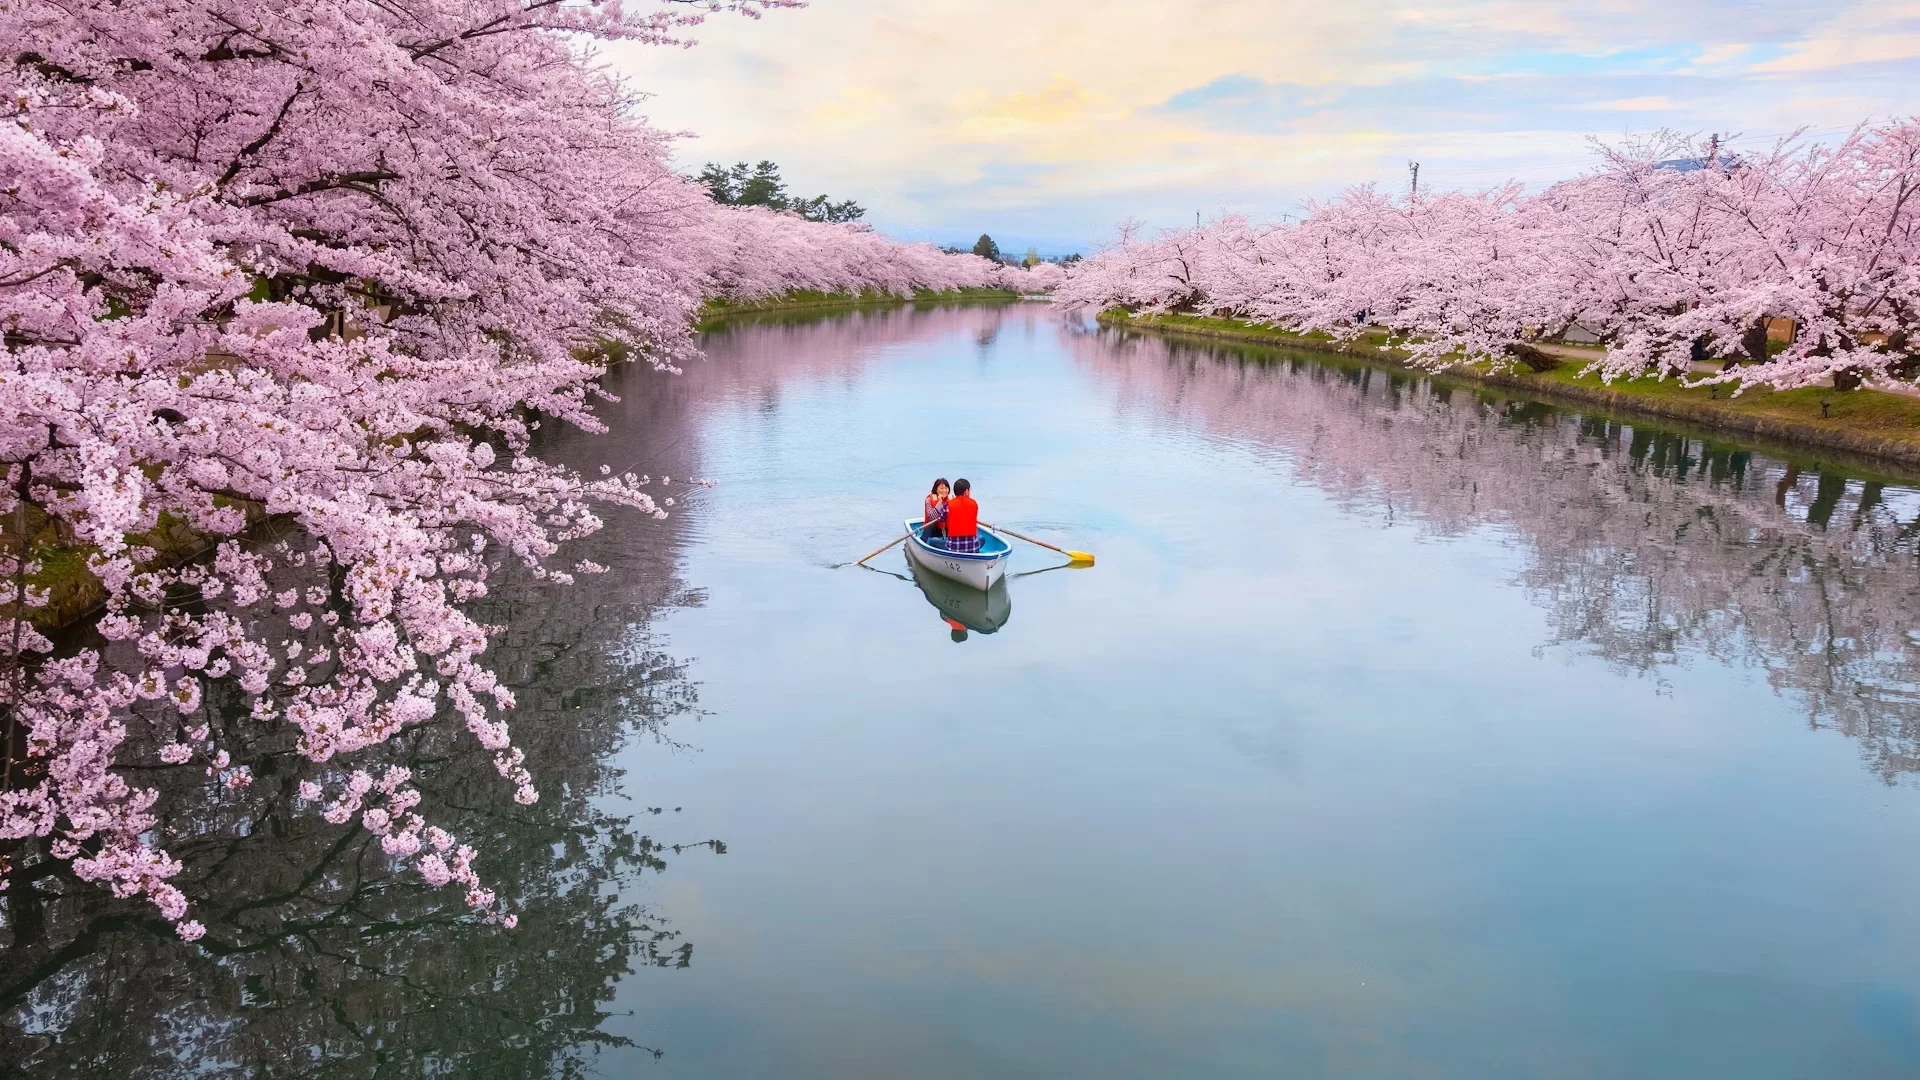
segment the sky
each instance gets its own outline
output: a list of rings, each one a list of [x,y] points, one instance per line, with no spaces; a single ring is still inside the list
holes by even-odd
[[[1230,211],[1273,220],[1358,182],[1403,187],[1416,160],[1422,189],[1490,186],[1511,178],[1539,187],[1590,167],[1592,138],[1614,141],[1655,131],[1737,134],[1750,146],[1805,128],[1812,139],[1834,138],[1862,120],[1920,112],[1920,2],[1891,0],[1440,0],[1421,4],[1375,0],[815,0],[754,19],[718,13],[694,31],[695,48],[611,46],[602,57],[648,98],[643,109],[657,126],[688,134],[675,158],[690,173],[706,161],[776,160],[794,192],[856,199],[876,227],[899,237],[968,245],[984,231],[1013,253],[1036,246],[1044,256],[1097,249],[1124,219],[1165,228]]]

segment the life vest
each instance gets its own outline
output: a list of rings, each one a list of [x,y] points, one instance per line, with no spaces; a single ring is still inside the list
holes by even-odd
[[[947,507],[946,526],[947,535],[951,537],[963,537],[977,535],[978,503],[969,496],[954,496],[949,499]]]

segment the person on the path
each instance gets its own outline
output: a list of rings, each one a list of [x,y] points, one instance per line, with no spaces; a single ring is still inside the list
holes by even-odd
[[[970,495],[971,485],[965,478],[955,480],[952,486],[952,497],[947,501],[946,516],[947,549],[956,552],[979,552],[980,540],[978,533],[978,504]]]
[[[949,497],[949,486],[946,478],[938,478],[934,482],[930,493],[924,501],[922,536],[927,539],[939,538],[945,534],[945,527]]]

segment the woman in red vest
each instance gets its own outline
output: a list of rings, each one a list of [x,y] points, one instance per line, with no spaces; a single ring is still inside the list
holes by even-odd
[[[939,478],[934,482],[930,494],[924,499],[922,536],[928,540],[944,536],[945,522],[949,497],[949,486],[946,478]]]
[[[978,534],[978,504],[970,495],[971,484],[964,477],[955,481],[952,486],[952,497],[948,500],[946,512],[947,549],[958,552],[979,552],[980,540]]]

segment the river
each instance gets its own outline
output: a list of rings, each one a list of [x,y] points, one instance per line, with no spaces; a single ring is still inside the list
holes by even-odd
[[[402,747],[432,806],[484,843],[481,873],[524,913],[517,931],[462,926],[458,898],[389,872],[375,845],[291,808],[292,767],[215,806],[169,811],[207,940],[180,944],[136,909],[84,889],[10,907],[0,1010],[0,1064],[31,1076],[1283,1077],[1380,1078],[1913,1077],[1920,1063],[1920,784],[1920,489],[1909,482],[1308,354],[1125,335],[1024,303],[739,319],[706,336],[707,361],[674,376],[633,366],[609,378],[608,433],[544,432],[544,455],[665,478],[676,503],[664,522],[615,513],[578,551],[612,569],[568,588],[511,580],[485,603],[505,631],[491,656],[522,702],[512,722],[546,797],[518,808],[475,748],[445,724]],[[972,479],[986,519],[1099,557],[1086,569],[1020,544],[1001,608],[914,581],[900,550],[848,565],[894,535],[935,476]]]

